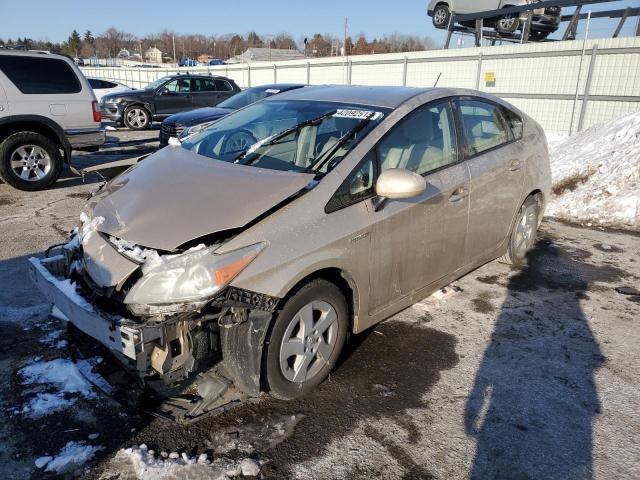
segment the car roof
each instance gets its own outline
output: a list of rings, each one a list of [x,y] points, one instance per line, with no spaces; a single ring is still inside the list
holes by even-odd
[[[300,100],[315,101],[338,102],[367,105],[394,109],[414,97],[428,92],[434,90],[429,88],[397,87],[373,86],[354,86],[332,85],[325,85],[312,88],[303,88],[281,93],[276,97],[269,97],[263,101]]]
[[[300,83],[276,83],[272,84],[264,84],[248,88],[247,90],[252,89],[260,89],[264,90],[271,89],[277,89],[282,91],[304,87],[306,86],[306,84]]]

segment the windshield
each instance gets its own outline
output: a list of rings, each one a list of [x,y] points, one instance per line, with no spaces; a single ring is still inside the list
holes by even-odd
[[[147,85],[144,89],[147,90],[154,90],[160,86],[171,78],[173,78],[170,76],[164,76]]]
[[[256,103],[225,117],[201,132],[186,138],[182,144],[183,148],[211,158],[271,169],[290,171],[303,171],[321,174],[328,172],[344,158],[352,148],[380,122],[389,110],[350,104],[295,100],[273,101]]]
[[[239,109],[249,105],[270,96],[281,92],[282,90],[275,87],[270,88],[258,87],[251,88],[239,93],[217,105],[219,107],[231,109]]]

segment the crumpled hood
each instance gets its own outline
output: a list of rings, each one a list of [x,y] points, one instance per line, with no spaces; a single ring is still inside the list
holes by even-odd
[[[285,172],[229,163],[205,157],[179,147],[168,147],[143,160],[107,184],[89,203],[95,217],[105,217],[98,230],[102,232],[148,248],[170,251],[187,242],[206,235],[243,226],[299,191],[313,180],[314,175],[296,172]]]
[[[165,124],[179,124],[187,127],[218,119],[235,111],[232,109],[217,107],[205,107],[197,109],[179,113],[170,116],[162,122]]]

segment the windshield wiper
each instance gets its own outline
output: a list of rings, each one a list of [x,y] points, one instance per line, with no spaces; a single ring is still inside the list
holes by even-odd
[[[320,156],[314,159],[314,162],[305,169],[303,173],[317,173],[347,141],[367,126],[376,114],[376,112],[370,112],[361,122],[347,132],[330,148],[326,151],[320,154]]]
[[[307,126],[315,124],[337,113],[337,110],[333,110],[319,117],[313,118],[300,123],[262,140],[250,146],[233,159],[233,163],[239,163],[242,159],[256,151],[260,147],[272,145],[276,143],[281,139]],[[253,162],[249,161],[244,164],[249,165]]]

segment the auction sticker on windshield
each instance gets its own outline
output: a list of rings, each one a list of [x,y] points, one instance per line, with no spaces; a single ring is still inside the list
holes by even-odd
[[[382,112],[377,112],[365,110],[343,109],[338,109],[333,116],[339,118],[344,118],[359,119],[363,120],[367,119],[376,120],[382,116]]]

